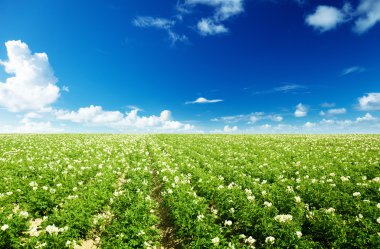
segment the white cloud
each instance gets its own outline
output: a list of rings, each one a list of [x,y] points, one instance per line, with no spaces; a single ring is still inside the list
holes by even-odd
[[[303,125],[307,128],[312,128],[316,126],[316,124],[311,122],[307,122]]]
[[[63,86],[62,89],[64,92],[70,92],[70,90],[68,86]]]
[[[246,122],[249,124],[254,124],[259,121],[264,120],[270,120],[275,122],[279,122],[283,121],[283,117],[281,115],[273,114],[268,115],[263,112],[254,112],[254,113],[242,115],[226,116],[225,116],[218,118],[214,118],[210,120],[216,122],[233,123],[242,122]]]
[[[0,82],[0,105],[12,112],[29,111],[39,111],[47,108],[58,99],[60,89],[56,86],[57,80],[49,63],[47,53],[36,53],[32,54],[27,45],[19,40],[17,41],[9,41],[5,43],[6,49],[7,49],[8,61],[0,61],[0,64],[4,66],[6,73],[14,75],[11,77],[7,78],[4,83]]]
[[[279,115],[269,115],[268,118],[269,119],[276,122],[280,122],[283,121],[283,117]]]
[[[214,133],[212,134],[219,133],[234,133],[238,131],[238,127],[236,126],[231,126],[227,125],[222,129],[215,129],[210,131],[210,133]]]
[[[334,7],[321,5],[317,7],[316,11],[312,14],[307,16],[306,19],[306,23],[311,26],[320,31],[323,32],[333,29],[339,24],[345,22],[346,18],[346,14],[342,11]]]
[[[344,108],[336,108],[334,109],[330,109],[326,112],[331,115],[337,115],[344,114],[348,111]]]
[[[261,120],[262,118],[262,116],[255,115],[251,115],[253,116],[250,116],[249,121],[250,124],[253,124]]]
[[[187,36],[186,35],[182,35],[178,34],[171,30],[168,30],[168,35],[170,40],[172,44],[174,44],[178,42],[187,42],[188,40]]]
[[[256,95],[260,94],[264,94],[279,93],[277,92],[284,93],[294,93],[298,91],[303,89],[307,89],[308,87],[303,85],[295,84],[287,84],[279,86],[278,86],[268,90],[259,91],[252,93]]]
[[[321,107],[328,108],[336,107],[335,106],[336,104],[335,103],[325,102],[323,103],[321,103]]]
[[[144,28],[148,27],[152,27],[160,29],[168,29],[172,28],[175,24],[176,23],[175,21],[164,18],[158,18],[147,16],[138,16],[140,17],[136,17],[132,22],[135,26]]]
[[[265,125],[261,125],[260,128],[264,129],[268,129],[272,128],[272,125],[268,124],[263,124]]]
[[[357,107],[361,110],[367,111],[374,110],[380,110],[380,93],[368,93],[367,95],[359,98],[358,99],[359,106]]]
[[[367,70],[363,67],[357,66],[352,66],[354,67],[347,68],[342,71],[342,75],[346,75],[354,73],[360,73],[365,71]]]
[[[307,116],[308,109],[309,108],[301,103],[299,103],[296,107],[296,111],[294,112],[294,116],[298,118],[299,117],[303,117]]]
[[[376,121],[379,119],[375,117],[373,117],[370,113],[366,113],[363,117],[359,117],[355,120],[358,122],[371,121]]]
[[[210,19],[202,19],[198,22],[197,26],[198,30],[199,31],[201,35],[205,36],[209,35],[213,35],[220,34],[228,32],[228,29],[221,24],[216,24]]]
[[[123,115],[121,112],[117,111],[104,111],[101,106],[95,106],[91,105],[90,107],[79,108],[79,110],[77,111],[73,111],[69,112],[65,111],[57,111],[56,113],[56,117],[61,120],[67,120],[78,123],[112,123],[120,121],[123,119]]]
[[[231,126],[231,127],[227,125],[223,127],[225,128],[222,130],[226,133],[230,133],[235,132],[239,129],[238,128],[237,126]]]
[[[217,20],[222,21],[227,19],[244,11],[243,4],[244,0],[186,0],[185,3],[189,5],[207,5],[215,8],[214,18]]]
[[[174,20],[172,20],[164,18],[158,18],[147,16],[140,16],[135,18],[132,22],[136,27],[145,28],[152,28],[161,29],[166,31],[170,40],[173,46],[176,42],[184,42],[188,41],[188,40],[187,36],[183,35],[181,35],[173,31],[173,27],[178,23]]]
[[[189,104],[199,104],[214,103],[222,102],[224,100],[218,99],[212,99],[210,100],[203,97],[200,97],[198,98],[194,101],[188,101],[184,103]]]
[[[304,89],[308,87],[302,85],[296,84],[287,84],[285,85],[273,88],[273,91],[278,92],[289,92],[301,89]]]
[[[361,0],[361,1],[356,11],[357,12],[356,14],[360,16],[355,22],[354,29],[355,32],[360,34],[366,32],[380,21],[380,1],[378,0]]]
[[[95,106],[91,105],[90,107],[79,108],[78,111],[67,111],[59,110],[55,112],[57,119],[61,120],[65,120],[77,123],[83,123],[91,125],[108,127],[121,130],[135,129],[148,131],[151,130],[177,130],[188,131],[194,129],[194,125],[187,124],[177,121],[172,120],[170,111],[166,110],[162,111],[159,116],[152,115],[152,116],[138,116],[139,109],[134,109],[124,114],[118,111],[106,111],[100,106]]]

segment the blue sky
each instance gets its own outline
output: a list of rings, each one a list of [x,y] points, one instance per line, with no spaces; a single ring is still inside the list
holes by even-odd
[[[148,132],[175,133],[380,133],[380,0],[337,1],[285,0],[176,0],[169,1],[143,0],[54,1],[46,0],[0,0],[0,61],[0,133],[27,132],[87,132],[144,133]]]

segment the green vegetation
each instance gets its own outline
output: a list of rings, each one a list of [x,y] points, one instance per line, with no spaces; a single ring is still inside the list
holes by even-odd
[[[76,248],[88,242],[99,248],[212,248],[380,248],[380,135],[258,135],[250,136],[216,135],[0,135],[0,248]]]

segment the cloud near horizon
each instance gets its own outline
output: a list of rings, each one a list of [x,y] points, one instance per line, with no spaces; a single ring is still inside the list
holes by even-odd
[[[181,122],[172,120],[170,111],[166,110],[162,111],[159,116],[152,115],[152,116],[138,116],[139,109],[132,109],[131,111],[124,114],[118,111],[106,111],[100,106],[92,105],[88,107],[79,108],[78,111],[67,111],[59,110],[54,113],[58,120],[63,120],[92,125],[99,125],[123,130],[128,128],[145,129],[174,130],[193,130],[194,126],[189,124],[185,124]]]
[[[221,99],[212,99],[210,100],[203,97],[201,97],[197,98],[197,99],[193,101],[188,101],[184,103],[187,104],[205,104],[214,103],[223,102],[223,100]]]

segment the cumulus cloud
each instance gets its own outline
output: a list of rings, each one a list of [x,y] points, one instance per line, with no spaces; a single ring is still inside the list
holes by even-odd
[[[307,116],[308,109],[309,108],[301,103],[299,103],[296,107],[296,109],[294,113],[294,116],[298,118],[299,117],[303,117]]]
[[[354,67],[347,68],[342,71],[342,75],[346,75],[354,73],[360,73],[365,71],[367,70],[363,67],[357,66],[352,66]]]
[[[343,23],[346,19],[346,15],[343,11],[338,9],[334,7],[321,5],[322,6],[318,6],[314,13],[307,16],[305,22],[310,26],[314,27],[314,28],[323,32],[336,28],[339,24]]]
[[[213,35],[220,34],[228,32],[228,29],[223,26],[225,25],[219,24],[215,24],[213,20],[209,19],[202,19],[198,22],[197,26],[198,30],[199,31],[201,35],[205,36],[209,35]]]
[[[380,0],[359,0],[359,4],[355,10],[353,10],[352,6],[348,3],[345,4],[341,10],[335,7],[322,5],[317,7],[316,12],[307,16],[305,22],[309,25],[322,32],[324,32],[336,28],[340,24],[353,20],[354,20],[353,27],[353,31],[357,33],[357,34],[361,34],[366,32],[380,22]]]
[[[172,120],[170,111],[166,110],[162,111],[159,116],[154,115],[150,116],[138,116],[139,109],[134,109],[124,114],[118,111],[106,111],[100,106],[94,106],[92,105],[88,107],[79,108],[78,111],[69,111],[59,110],[55,112],[56,118],[60,120],[64,120],[79,123],[83,123],[98,126],[102,126],[124,130],[132,128],[142,130],[156,129],[157,130],[179,130],[188,131],[194,129],[193,125],[183,123],[178,121]]]
[[[123,119],[123,115],[121,112],[117,111],[104,111],[101,106],[96,106],[90,105],[92,106],[81,108],[80,107],[78,111],[70,111],[72,112],[64,111],[60,110],[56,112],[56,117],[61,120],[68,120],[77,123],[112,123],[120,121]]]
[[[369,113],[366,113],[363,117],[359,117],[355,120],[358,122],[372,121],[376,121],[379,119],[373,116]]]
[[[380,1],[378,0],[361,0],[361,1],[357,9],[356,14],[360,16],[355,22],[353,30],[357,33],[361,34],[367,31],[374,26],[380,21]]]
[[[368,94],[362,97],[358,98],[358,108],[361,110],[365,111],[376,110],[380,110],[380,93],[368,93]]]
[[[0,105],[12,112],[29,111],[40,111],[49,107],[58,99],[60,90],[56,84],[57,80],[49,63],[47,53],[32,53],[28,47],[28,45],[19,40],[15,41],[13,40],[5,43],[7,51],[8,59],[7,61],[0,61],[0,64],[5,67],[5,72],[12,75],[11,77],[7,78],[5,82],[0,82]]]
[[[203,97],[200,97],[198,98],[194,101],[188,101],[184,103],[187,104],[200,104],[215,103],[221,102],[224,100],[220,99],[212,99],[210,100]]]

